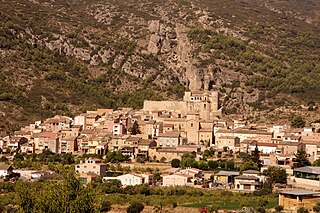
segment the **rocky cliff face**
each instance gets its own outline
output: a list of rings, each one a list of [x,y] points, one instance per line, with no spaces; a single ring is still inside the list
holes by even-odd
[[[95,0],[84,1],[58,0],[31,1],[25,0],[14,0],[11,6],[0,1],[0,24],[6,29],[13,32],[11,36],[1,34],[0,42],[15,38],[15,47],[8,50],[6,42],[0,44],[1,54],[11,57],[25,49],[20,45],[25,39],[34,47],[45,47],[53,53],[67,56],[67,62],[71,61],[70,69],[79,66],[70,74],[68,69],[62,71],[66,75],[61,77],[61,68],[52,67],[48,61],[57,59],[56,55],[41,66],[31,66],[33,60],[41,58],[31,51],[21,54],[26,57],[21,66],[12,71],[12,63],[5,60],[3,71],[6,83],[15,83],[26,97],[38,85],[46,85],[45,79],[63,79],[71,76],[77,81],[93,86],[97,90],[107,88],[111,91],[98,92],[105,95],[114,92],[131,92],[147,89],[154,91],[164,99],[172,99],[181,98],[182,88],[192,90],[220,90],[221,104],[229,113],[241,113],[249,117],[261,117],[258,111],[275,108],[277,103],[282,103],[282,98],[276,100],[271,96],[282,90],[302,91],[300,83],[292,88],[280,84],[294,78],[304,79],[296,74],[289,76],[290,70],[295,69],[291,57],[317,68],[317,62],[310,60],[302,53],[294,55],[296,49],[306,46],[303,52],[310,52],[310,59],[318,57],[317,47],[312,49],[318,43],[317,36],[312,37],[319,22],[318,10],[320,6],[317,1],[311,0],[309,6],[297,0],[286,2],[262,1],[241,1],[235,0],[219,1],[133,0],[123,1],[109,0],[105,1]],[[111,106],[115,107],[125,103],[124,99]],[[64,95],[72,92],[60,91]],[[271,82],[273,78],[278,78],[275,82]],[[294,47],[291,52],[286,50]],[[49,77],[47,71],[51,71]],[[3,97],[8,98],[6,93]]]

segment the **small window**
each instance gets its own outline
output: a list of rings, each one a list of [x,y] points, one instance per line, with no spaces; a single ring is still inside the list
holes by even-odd
[[[191,123],[191,127],[193,127],[193,123]]]

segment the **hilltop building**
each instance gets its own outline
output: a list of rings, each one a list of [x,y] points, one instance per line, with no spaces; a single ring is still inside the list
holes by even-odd
[[[221,110],[219,110],[219,95],[218,91],[194,91],[190,92],[185,92],[184,96],[183,101],[151,101],[145,100],[143,110],[152,112],[155,111],[166,111],[170,112],[174,111],[182,115],[193,114],[191,113],[196,113],[200,115],[200,119],[207,120],[211,120],[216,116],[221,114]]]

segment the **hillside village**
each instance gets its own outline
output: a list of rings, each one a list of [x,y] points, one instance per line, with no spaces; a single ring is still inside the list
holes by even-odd
[[[167,186],[188,186],[201,188],[221,188],[236,191],[254,192],[262,188],[267,177],[262,172],[272,166],[278,166],[284,169],[288,175],[288,184],[292,187],[296,187],[308,189],[320,189],[319,177],[320,173],[320,167],[309,166],[296,168],[296,158],[299,151],[304,150],[308,159],[312,163],[319,159],[320,151],[320,134],[315,127],[292,128],[287,124],[260,125],[254,124],[249,124],[244,120],[237,118],[228,118],[223,116],[223,109],[219,108],[218,92],[200,91],[185,92],[184,101],[145,101],[143,110],[135,110],[131,108],[107,109],[98,109],[94,111],[88,111],[72,118],[58,115],[26,126],[8,136],[0,138],[0,145],[2,156],[10,156],[16,153],[39,154],[49,150],[56,154],[70,154],[74,156],[86,156],[75,167],[83,184],[103,179],[104,181],[119,180],[123,186],[130,186],[145,184]],[[148,161],[164,163],[171,163],[174,168],[161,171],[161,178],[155,178],[153,173],[137,172],[125,172],[117,176],[108,176],[108,167],[105,156],[112,151],[126,157],[127,161],[139,163]],[[232,163],[224,169],[216,165],[217,172],[207,171],[208,167],[198,165],[194,168],[179,165],[175,166],[173,162],[180,162],[187,157],[193,158],[197,161],[203,161],[205,155],[208,159],[215,159],[219,162],[227,161]],[[28,171],[21,169],[15,169],[11,166],[1,164],[0,175],[4,177],[14,172],[19,173],[27,179],[41,179],[48,175],[50,171]],[[286,210],[303,206],[312,209],[313,202],[299,202],[291,205],[293,197],[297,198],[294,190],[291,194],[287,192],[280,193],[279,202]],[[241,164],[241,153],[249,155],[258,150],[261,165],[259,169],[238,169]],[[303,190],[303,196],[312,196],[312,199],[320,200],[320,193]],[[289,186],[279,184],[281,188]]]

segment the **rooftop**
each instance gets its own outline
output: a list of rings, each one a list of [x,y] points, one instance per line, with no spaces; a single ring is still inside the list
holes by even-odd
[[[311,166],[307,166],[305,167],[296,168],[295,167],[294,172],[298,172],[307,173],[315,174],[319,175],[320,173],[320,167]]]
[[[238,176],[239,174],[239,172],[235,171],[220,171],[215,175],[220,176]]]
[[[278,192],[281,194],[292,195],[313,195],[320,194],[320,192],[313,191],[307,190],[292,190],[288,191],[282,191]]]

